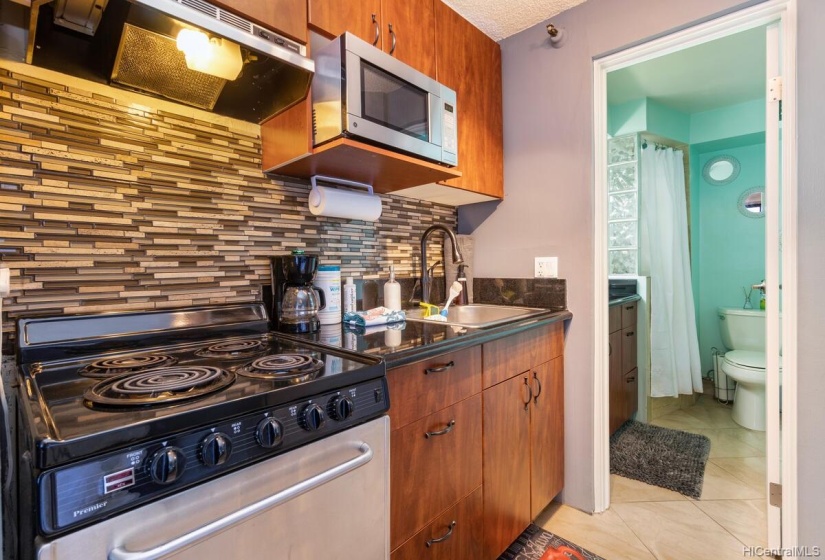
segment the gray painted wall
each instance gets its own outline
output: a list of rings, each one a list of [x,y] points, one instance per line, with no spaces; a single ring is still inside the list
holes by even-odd
[[[825,51],[825,36],[822,31],[825,20],[825,3],[820,0],[798,0],[798,123],[799,246],[798,291],[799,304],[798,331],[799,362],[798,367],[798,461],[799,539],[801,545],[825,545],[823,530],[825,523],[825,440],[822,435],[825,424],[825,354],[822,350],[822,340],[825,335],[825,319],[820,298],[825,279],[825,190],[822,183],[825,176],[825,161],[822,157],[822,148],[825,144],[825,121],[823,117],[822,94],[825,89],[825,73],[822,68],[822,55]]]
[[[474,228],[476,277],[532,277],[534,256],[559,256],[559,275],[567,279],[569,307],[574,315],[566,344],[566,477],[563,501],[589,512],[594,507],[592,438],[593,428],[593,293],[592,67],[592,58],[749,3],[727,0],[591,0],[551,19],[568,33],[565,45],[557,50],[549,46],[543,22],[501,42],[503,58],[505,200],[496,206],[492,202],[460,208],[458,225],[463,232]],[[820,103],[825,84],[815,57],[825,51],[825,36],[816,30],[825,24],[825,3],[820,0],[799,0],[800,40],[800,111],[805,117],[800,120],[800,160],[802,276],[800,291],[801,324],[809,329],[800,339],[800,414],[802,418],[800,441],[811,443],[800,446],[801,525],[808,544],[812,544],[814,525],[825,518],[825,471],[821,438],[813,435],[825,425],[825,406],[817,402],[825,392],[825,356],[816,351],[817,340],[825,331],[825,314],[804,302],[814,300],[816,289],[825,283],[825,261],[820,240],[825,239],[825,195],[816,179],[825,176],[825,162],[818,154],[823,133]]]

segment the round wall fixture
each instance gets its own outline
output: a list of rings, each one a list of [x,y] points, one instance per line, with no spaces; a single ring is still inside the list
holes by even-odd
[[[745,190],[739,197],[737,205],[739,211],[745,216],[751,218],[759,218],[764,217],[764,187],[758,186]]]
[[[740,171],[740,162],[734,157],[726,155],[721,155],[710,159],[705,165],[702,172],[703,177],[709,184],[716,185],[723,185],[728,184],[735,180],[738,176]]]

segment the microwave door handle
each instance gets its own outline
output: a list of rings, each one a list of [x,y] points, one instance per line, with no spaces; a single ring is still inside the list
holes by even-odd
[[[147,560],[159,558],[173,553],[185,547],[190,546],[220,531],[227,529],[276,506],[281,505],[369,463],[374,455],[372,448],[365,442],[361,442],[358,448],[359,455],[354,458],[333,467],[226,516],[202,526],[190,532],[149,550],[134,552],[129,551],[122,547],[117,547],[109,553],[108,560]]]

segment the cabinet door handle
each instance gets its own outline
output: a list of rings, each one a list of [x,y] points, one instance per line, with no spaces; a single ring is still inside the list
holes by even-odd
[[[429,432],[429,431],[424,434],[425,438],[428,439],[431,437],[445,435],[451,432],[454,428],[456,422],[453,418],[443,430]]]
[[[524,402],[524,409],[527,410],[532,399],[533,395],[532,387],[530,385],[528,381],[528,377],[524,377],[524,384],[527,389],[528,393],[528,395],[526,401],[522,401]]]
[[[425,375],[435,373],[440,373],[448,370],[455,366],[454,361],[447,362],[448,363],[428,368],[424,370]]]
[[[625,310],[629,311],[634,309],[636,307],[633,305],[629,306],[627,306],[626,305]]]
[[[391,22],[390,24],[388,24],[389,31],[391,38],[391,47],[389,51],[389,53],[391,56],[394,52],[396,48],[396,35],[393,29],[393,26]]]
[[[535,381],[537,385],[537,391],[533,397],[533,400],[534,404],[537,403],[538,398],[542,392],[542,386],[540,381],[537,376],[537,372],[533,371],[533,378]]]
[[[373,46],[377,45],[380,38],[380,26],[377,20],[377,16],[374,12],[371,16],[373,25],[374,25],[375,33],[374,39],[372,43]]]
[[[635,377],[631,377],[626,379],[626,383],[630,383],[635,382],[636,378]]]
[[[632,331],[625,334],[626,337],[630,337],[635,335],[635,333],[636,332]]]
[[[447,533],[441,537],[433,539],[426,541],[426,547],[430,547],[434,544],[440,543],[450,538],[453,532],[456,522],[454,519],[449,525]]]

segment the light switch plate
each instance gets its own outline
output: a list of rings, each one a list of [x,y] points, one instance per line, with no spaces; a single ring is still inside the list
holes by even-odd
[[[558,257],[535,257],[535,269],[534,276],[537,278],[558,278]]]

